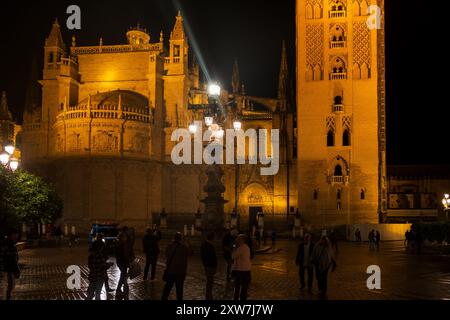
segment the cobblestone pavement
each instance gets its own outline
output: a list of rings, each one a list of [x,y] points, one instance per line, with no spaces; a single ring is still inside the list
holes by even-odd
[[[338,268],[331,274],[329,280],[329,299],[336,300],[419,299],[450,299],[450,256],[414,255],[407,254],[401,242],[388,242],[382,244],[380,252],[370,252],[366,244],[340,243],[340,252],[337,259]],[[22,251],[20,255],[22,274],[15,291],[15,299],[64,300],[78,300],[86,298],[87,280],[87,247],[82,246],[73,248],[33,249]],[[256,300],[272,299],[277,300],[318,300],[316,282],[313,294],[308,294],[298,289],[298,272],[294,262],[297,244],[293,241],[279,241],[276,246],[280,251],[276,253],[256,255],[252,266],[252,282],[249,293],[249,299]],[[160,257],[156,281],[143,282],[142,275],[130,282],[130,300],[160,300],[163,284],[161,278],[164,267],[162,255]],[[204,300],[204,276],[197,250],[190,259],[187,279],[185,283],[185,300]],[[232,283],[225,281],[225,265],[222,259],[216,279],[214,293],[216,299],[227,300],[232,299]],[[82,288],[78,291],[68,290],[66,286],[67,275],[66,268],[70,265],[80,265],[82,273]],[[367,277],[366,270],[369,265],[378,265],[381,269],[382,290],[367,290]],[[118,270],[115,265],[109,270],[110,286],[115,289],[118,279]],[[114,295],[108,295],[104,292],[101,299],[114,299]],[[161,242],[161,248],[165,248],[166,242]],[[140,254],[142,265],[145,261]],[[170,299],[175,298],[173,291]],[[140,248],[136,248],[136,252],[140,253]]]

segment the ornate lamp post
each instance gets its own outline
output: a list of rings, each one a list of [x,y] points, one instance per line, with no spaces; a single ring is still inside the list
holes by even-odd
[[[203,219],[202,227],[205,232],[211,231],[220,232],[223,227],[224,215],[224,204],[228,202],[221,196],[226,189],[222,182],[223,171],[218,165],[214,165],[207,170],[208,180],[204,190],[209,195],[201,201],[205,204],[205,212],[203,215]],[[204,105],[189,105],[189,109],[195,111],[202,110],[204,113],[204,123],[211,132],[211,137],[209,143],[222,143],[225,133],[222,127],[226,120],[226,115],[220,102],[221,88],[217,83],[213,83],[208,86],[207,95],[208,93],[208,104]],[[188,127],[190,134],[195,134],[200,129],[195,121]],[[233,128],[237,131],[242,129],[242,123],[238,118],[233,121]],[[237,187],[238,171],[236,167],[235,173],[236,175],[236,200],[237,198]],[[237,213],[237,200],[234,209]]]
[[[2,152],[0,154],[0,163],[6,168],[14,172],[18,169],[19,165],[19,161],[17,158],[13,157],[15,150],[15,148],[13,144],[9,143],[9,144],[5,145]]]

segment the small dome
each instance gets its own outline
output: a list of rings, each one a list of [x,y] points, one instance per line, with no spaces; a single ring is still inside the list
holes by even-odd
[[[135,46],[144,46],[149,44],[151,39],[146,29],[142,28],[138,25],[138,26],[134,28],[130,28],[126,35],[128,40],[128,44]]]
[[[119,103],[119,98],[120,96],[122,108],[126,109],[127,108],[148,109],[149,105],[148,100],[145,96],[135,92],[126,90],[118,90],[114,91],[106,92],[96,94],[91,96],[90,99],[91,108],[107,109],[109,107],[118,107]],[[78,107],[83,108],[87,108],[89,102],[89,98],[86,98],[79,102]]]

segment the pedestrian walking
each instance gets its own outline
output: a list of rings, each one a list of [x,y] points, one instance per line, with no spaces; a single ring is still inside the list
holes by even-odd
[[[327,291],[328,285],[328,274],[330,269],[334,270],[336,265],[333,257],[333,253],[329,239],[325,236],[322,236],[320,242],[316,244],[312,256],[312,260],[315,270],[316,277],[318,284],[319,294],[321,298],[326,298]]]
[[[361,243],[362,241],[361,232],[359,228],[357,228],[355,232],[355,236],[356,242]]]
[[[182,241],[182,236],[179,232],[175,234],[174,241],[170,244],[168,246],[166,250],[166,268],[164,272],[163,279],[166,283],[164,289],[163,288],[162,300],[167,300],[174,285],[176,286],[176,293],[178,301],[183,301],[183,295],[184,283],[187,273],[188,257],[189,253],[189,249]]]
[[[205,296],[206,300],[213,300],[213,290],[214,278],[217,271],[217,267],[218,265],[216,251],[213,243],[215,234],[211,232],[207,236],[206,240],[202,243],[201,248],[201,256],[203,265],[205,269],[206,279],[206,285]]]
[[[371,230],[369,233],[368,237],[369,243],[369,250],[375,250],[375,240],[376,242],[375,235],[375,230]]]
[[[306,272],[308,277],[307,285],[309,293],[312,293],[313,279],[314,273],[312,261],[313,254],[314,248],[314,244],[311,240],[310,234],[305,234],[303,242],[300,243],[298,247],[296,259],[296,264],[299,268],[300,288],[302,290],[306,287],[305,276]]]
[[[151,266],[151,275],[150,279],[155,281],[157,263],[158,257],[160,250],[158,242],[159,241],[155,231],[149,228],[148,227],[146,234],[143,239],[143,246],[144,252],[146,256],[146,264],[144,270],[144,276],[143,278],[145,282],[148,278],[148,274]]]
[[[376,248],[378,252],[380,250],[380,246],[381,236],[380,232],[377,229],[375,237]]]
[[[110,267],[114,265],[115,264],[107,262],[108,258],[107,248],[105,243],[103,239],[104,239],[104,234],[100,233],[96,235],[96,239],[97,245],[102,252],[104,253],[106,260],[106,269],[104,283],[106,292],[109,293],[116,291],[114,289],[110,288],[109,283],[109,277],[107,271]],[[91,249],[92,251],[92,246]]]
[[[18,252],[16,245],[19,236],[19,232],[12,228],[4,239],[0,239],[0,300],[12,300],[13,296],[13,292],[15,285],[16,280],[20,278],[20,271],[18,263],[19,259]]]
[[[131,240],[128,235],[128,228],[124,227],[120,233],[118,237],[118,242],[116,248],[116,262],[118,267],[120,271],[120,276],[117,288],[116,289],[116,299],[119,300],[123,299],[128,300],[129,296],[128,273],[129,268],[131,264],[135,258],[134,254]]]
[[[251,280],[251,255],[250,248],[247,244],[246,236],[242,234],[243,235],[239,235],[236,241],[236,247],[232,253],[232,257],[234,262],[233,267],[233,271],[235,278],[234,300],[238,301],[239,300],[243,301],[247,300],[248,294],[248,290]]]
[[[226,278],[227,280],[231,280],[231,274],[233,261],[232,258],[232,252],[234,243],[234,239],[230,230],[227,230],[226,234],[225,235],[222,240],[223,255],[227,265],[226,272]]]
[[[92,300],[95,296],[95,300],[101,300],[101,294],[103,286],[107,277],[107,256],[104,251],[103,240],[102,236],[98,235],[96,240],[92,244],[88,260],[89,273],[88,277],[89,283],[86,300]]]

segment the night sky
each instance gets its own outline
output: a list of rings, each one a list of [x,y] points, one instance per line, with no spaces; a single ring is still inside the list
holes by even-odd
[[[37,2],[9,1],[0,3],[0,37],[2,46],[0,64],[0,90],[6,90],[10,106],[17,120],[21,122],[25,93],[33,57],[41,64],[44,42],[54,20],[58,16],[66,44],[70,46],[72,33],[77,36],[77,45],[98,45],[101,36],[105,45],[126,43],[125,33],[130,26],[135,26],[139,23],[150,31],[152,42],[158,41],[160,29],[164,31],[167,40],[174,23],[177,7],[181,4],[183,16],[190,27],[212,77],[229,88],[234,58],[238,59],[242,80],[249,95],[276,97],[282,40],[287,40],[291,76],[295,80],[295,0],[262,1],[258,0],[173,0],[83,1],[74,0],[69,1],[41,1]],[[448,137],[447,122],[447,84],[439,78],[448,75],[443,67],[448,64],[446,49],[448,36],[443,37],[439,30],[446,30],[445,20],[440,21],[436,15],[447,13],[446,9],[430,10],[406,0],[386,0],[387,66],[388,164],[446,164],[450,162],[442,146]],[[66,29],[65,22],[67,18],[66,9],[71,4],[80,5],[82,12],[82,30],[72,31]],[[445,1],[438,1],[441,7]]]

